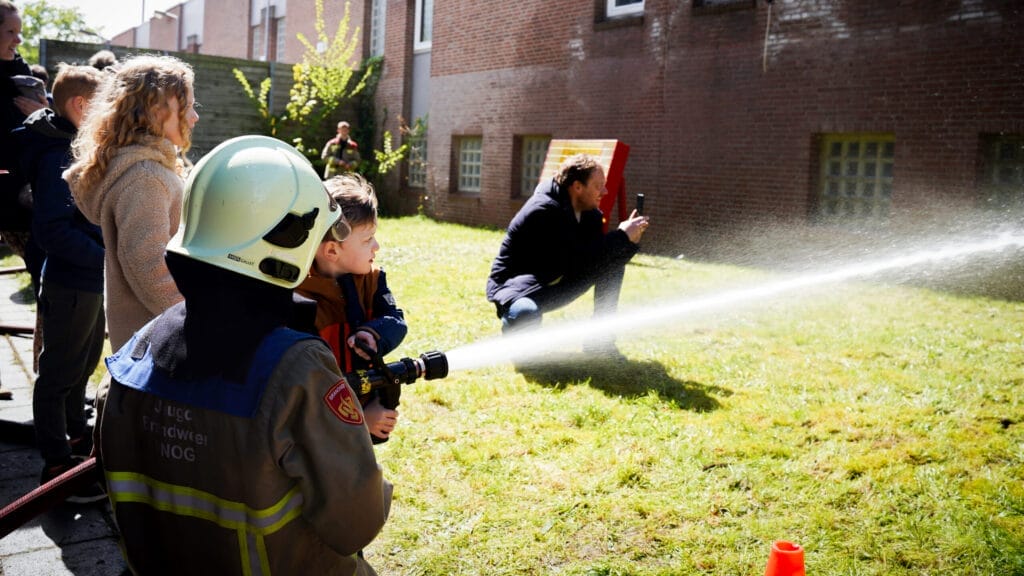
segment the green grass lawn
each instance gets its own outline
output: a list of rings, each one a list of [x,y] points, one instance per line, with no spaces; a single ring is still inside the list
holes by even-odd
[[[1024,381],[1024,304],[906,286],[864,282],[832,285],[681,317],[620,336],[625,365],[583,355],[577,342],[548,350],[544,361],[518,369],[504,362],[405,387],[399,426],[391,441],[377,447],[379,459],[396,488],[390,521],[365,553],[382,575],[763,575],[771,541],[789,539],[805,547],[808,575],[1024,575],[1024,403],[1018,390]],[[388,361],[433,350],[450,351],[499,336],[499,323],[483,295],[484,281],[503,234],[416,218],[382,219],[379,257],[410,327],[409,336]],[[620,309],[626,314],[776,281],[766,271],[640,255],[628,266]],[[547,326],[562,326],[590,318],[590,295],[545,319]]]
[[[896,285],[849,283],[676,319],[619,337],[628,364],[584,356],[576,344],[549,351],[547,361],[517,370],[509,363],[456,372],[442,380],[420,381],[404,390],[399,429],[377,454],[396,490],[390,519],[366,555],[382,574],[761,575],[773,540],[788,539],[805,547],[808,575],[1024,574],[1024,406],[1018,391],[1024,379],[1024,304]],[[379,258],[410,326],[409,336],[389,361],[435,349],[448,351],[499,335],[499,323],[482,293],[502,233],[404,217],[381,220]],[[640,255],[628,266],[620,309],[627,312],[773,280],[769,272]],[[590,295],[545,319],[550,326],[589,318]]]

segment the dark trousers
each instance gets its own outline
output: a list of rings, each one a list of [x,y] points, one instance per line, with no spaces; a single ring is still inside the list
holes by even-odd
[[[105,329],[103,299],[103,294],[71,289],[43,278],[38,307],[43,327],[43,346],[39,360],[39,371],[33,394],[33,416],[37,442],[42,456],[48,466],[64,463],[70,457],[71,449],[68,438],[79,438],[86,432],[87,422],[84,403],[87,383],[97,366],[102,353]]]
[[[589,288],[594,287],[594,316],[611,315],[616,312],[624,276],[625,262],[609,264],[602,268],[592,270],[573,278],[564,278],[554,285],[546,286],[527,296],[516,299],[503,310],[501,316],[503,332],[539,326],[541,322],[543,314],[568,305],[584,294]]]

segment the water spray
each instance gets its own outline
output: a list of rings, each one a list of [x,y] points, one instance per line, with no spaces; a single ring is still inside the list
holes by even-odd
[[[507,335],[463,346],[448,352],[447,359],[452,371],[483,367],[504,362],[526,363],[546,356],[551,350],[601,334],[615,334],[665,324],[685,316],[712,312],[730,306],[737,306],[778,296],[800,290],[862,278],[877,276],[886,272],[937,262],[952,260],[975,254],[1024,247],[1024,234],[1005,232],[988,240],[966,242],[951,242],[943,246],[921,250],[902,255],[854,264],[829,271],[800,275],[748,288],[658,305],[650,305],[641,310],[561,325],[546,326],[542,329]]]

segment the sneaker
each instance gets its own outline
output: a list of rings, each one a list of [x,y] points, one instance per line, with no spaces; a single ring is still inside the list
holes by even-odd
[[[72,495],[67,498],[68,502],[79,504],[86,504],[100,501],[106,499],[106,494],[101,484],[96,480],[77,489]],[[40,485],[44,484],[58,477],[79,464],[84,460],[76,458],[69,458],[69,460],[61,464],[44,467],[40,477]]]

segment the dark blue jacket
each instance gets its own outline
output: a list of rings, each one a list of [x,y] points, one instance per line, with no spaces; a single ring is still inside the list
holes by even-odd
[[[617,229],[608,233],[604,233],[601,211],[596,209],[583,212],[577,221],[567,190],[561,190],[554,180],[540,183],[509,225],[498,255],[493,262],[486,289],[488,300],[502,307],[515,300],[561,280],[571,280],[607,266],[625,264],[639,249],[623,231]]]
[[[18,193],[25,183],[25,177],[21,172],[15,151],[17,149],[12,131],[22,124],[26,118],[14,104],[14,98],[21,95],[11,77],[17,75],[30,75],[31,71],[20,55],[16,54],[14,60],[0,60],[0,169],[7,170],[8,174],[0,174],[0,230],[9,231],[30,231],[30,210],[18,202]]]
[[[42,109],[29,116],[15,133],[21,155],[21,168],[32,186],[33,201],[32,220],[32,237],[47,254],[42,273],[44,280],[55,282],[66,288],[102,294],[104,250],[100,228],[88,221],[76,207],[67,184],[60,175],[71,162],[70,144],[76,133],[75,126],[49,109]]]

